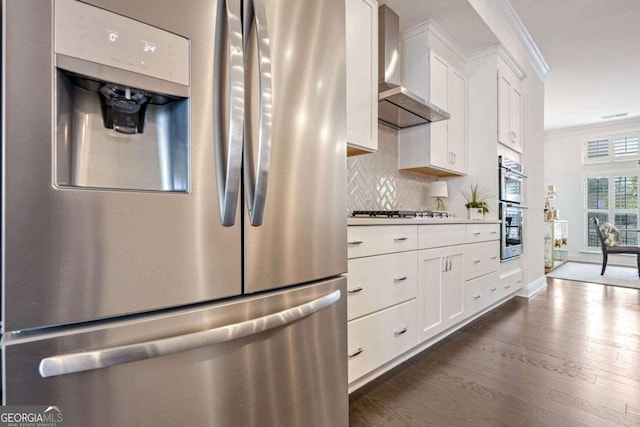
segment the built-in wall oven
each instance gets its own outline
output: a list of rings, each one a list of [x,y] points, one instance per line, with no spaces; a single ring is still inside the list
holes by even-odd
[[[517,257],[521,255],[523,251],[523,235],[524,213],[527,207],[513,203],[501,201],[499,204],[499,212],[502,223],[501,244],[501,260],[509,259]]]
[[[524,184],[526,177],[522,164],[503,156],[499,156],[499,194],[500,198],[499,209],[499,217],[501,221],[501,260],[507,260],[520,256],[523,252],[523,236],[524,214],[527,208],[522,205],[524,192]]]

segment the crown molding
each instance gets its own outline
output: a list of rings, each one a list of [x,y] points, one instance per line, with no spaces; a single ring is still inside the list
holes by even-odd
[[[424,32],[429,32],[438,39],[463,62],[465,61],[467,56],[457,43],[432,19],[429,19],[413,26],[401,32],[401,39],[403,40]]]
[[[471,55],[467,58],[468,62],[474,61],[486,58],[492,58],[499,57],[507,64],[520,80],[524,80],[527,76],[527,74],[507,49],[502,44],[498,44],[477,52]]]
[[[540,79],[544,80],[545,75],[549,71],[549,67],[534,41],[514,8],[510,0],[497,0],[497,3],[504,13],[507,18],[509,26],[516,35],[527,51],[532,63],[533,68]]]
[[[624,119],[620,119],[610,120],[594,123],[574,126],[562,128],[547,130],[544,133],[545,140],[548,139],[589,135],[594,135],[620,133],[640,130],[640,117],[636,116],[632,116]]]

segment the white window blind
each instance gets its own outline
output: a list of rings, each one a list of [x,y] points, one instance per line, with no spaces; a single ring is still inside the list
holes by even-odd
[[[637,136],[624,136],[613,139],[614,158],[629,157],[637,157],[639,153],[639,140]]]
[[[609,139],[603,139],[601,140],[587,141],[587,159],[591,160],[596,159],[603,159],[609,156]]]

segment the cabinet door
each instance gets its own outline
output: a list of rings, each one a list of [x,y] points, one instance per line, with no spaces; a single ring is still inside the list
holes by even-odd
[[[449,111],[452,117],[447,121],[448,129],[448,144],[450,168],[461,173],[466,173],[466,117],[466,81],[463,75],[455,70],[451,70],[449,77]]]
[[[500,70],[498,70],[498,142],[511,147],[510,138],[510,107],[511,83],[506,75]]]
[[[347,141],[349,146],[348,154],[360,154],[377,150],[377,60],[377,43],[378,13],[377,0],[346,0],[346,67],[347,83],[346,87],[347,99]]]
[[[418,341],[424,341],[438,334],[464,317],[464,246],[452,246],[443,248],[420,251],[418,256],[419,264],[418,269],[419,273],[418,292]]]
[[[521,90],[516,85],[512,85],[510,93],[510,99],[509,104],[511,141],[511,145],[514,150],[521,152],[523,147],[521,131],[522,111],[522,97]]]
[[[448,91],[449,67],[446,61],[432,50],[430,50],[429,61],[429,96],[428,100],[432,103],[441,108],[448,110]]]

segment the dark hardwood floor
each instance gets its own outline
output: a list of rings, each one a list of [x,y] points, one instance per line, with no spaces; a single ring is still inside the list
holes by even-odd
[[[552,279],[548,279],[549,286],[530,299],[515,298],[483,316],[434,346],[356,391],[350,397],[350,426],[563,426],[583,426],[640,425],[640,290]]]

